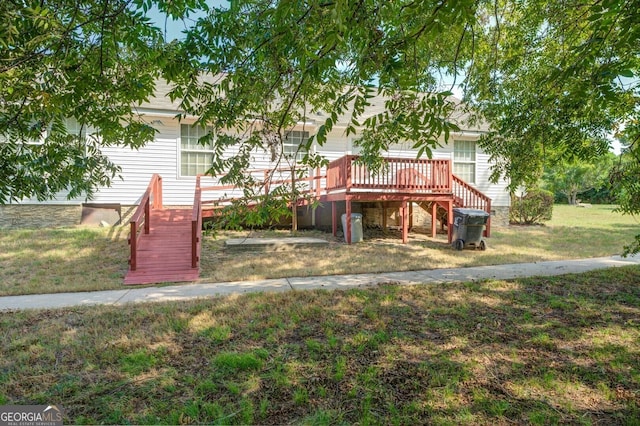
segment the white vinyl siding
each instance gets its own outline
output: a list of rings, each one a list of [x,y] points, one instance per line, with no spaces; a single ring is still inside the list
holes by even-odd
[[[200,143],[200,139],[210,133],[212,129],[194,125],[181,124],[180,159],[180,176],[184,177],[191,176],[196,176],[199,174],[204,174],[211,168],[213,157],[213,141],[210,141],[205,144]]]
[[[476,145],[475,141],[461,140],[454,140],[454,157],[453,172],[454,174],[468,183],[476,183]]]
[[[132,149],[121,146],[111,146],[103,147],[102,152],[122,168],[121,173],[122,179],[116,178],[110,187],[102,188],[91,201],[95,203],[121,203],[126,206],[138,204],[154,172],[162,175],[163,201],[166,206],[192,205],[195,187],[195,178],[181,178],[181,153],[182,141],[181,128],[183,124],[163,114],[156,115],[149,113],[145,117],[148,122],[157,121],[153,124],[157,131],[154,141],[138,149]],[[490,171],[489,155],[463,135],[452,138],[461,141],[469,141],[475,149],[475,181],[472,185],[492,198],[492,206],[509,206],[509,193],[505,190],[506,182],[500,181],[497,185],[489,182]],[[345,137],[343,128],[335,128],[328,136],[325,144],[315,147],[316,151],[331,161],[344,156],[350,148],[349,138]],[[270,161],[270,153],[257,150],[251,154],[251,169],[263,169],[275,166]],[[433,151],[433,159],[450,159],[454,163],[454,140],[449,141]],[[235,197],[235,193],[226,190],[217,192],[208,191],[203,194],[204,199],[212,200],[222,197]],[[57,199],[44,202],[51,204],[77,204],[85,201],[83,197],[68,201],[64,192]],[[395,151],[384,154],[385,156],[415,158],[415,151],[407,147],[403,152]],[[221,155],[227,157],[237,154],[237,147],[228,147]],[[219,185],[218,179],[208,178],[202,181],[203,186]],[[36,200],[23,200],[22,203],[40,203]],[[131,214],[133,210],[123,210],[123,214]],[[73,125],[68,125],[68,130],[72,132]],[[91,134],[92,129],[87,129],[86,133]],[[305,138],[304,133],[299,139]]]

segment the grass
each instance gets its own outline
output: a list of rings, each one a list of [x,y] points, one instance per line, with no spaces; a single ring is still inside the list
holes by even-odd
[[[634,235],[640,233],[640,225],[635,218],[614,213],[612,206],[595,206],[587,210],[559,204],[554,209],[554,219],[544,226],[498,228],[494,227],[485,252],[467,250],[460,252],[451,249],[443,234],[433,239],[422,233],[411,233],[409,244],[401,244],[399,234],[393,231],[386,234],[365,232],[365,242],[348,246],[342,243],[340,239],[318,231],[304,231],[301,235],[325,238],[331,243],[326,248],[300,249],[293,251],[281,251],[277,254],[256,252],[230,253],[224,250],[224,239],[232,237],[268,235],[284,237],[290,235],[287,231],[229,232],[206,236],[203,240],[200,282],[216,282],[304,276],[397,271],[486,265],[536,261],[607,256],[621,253],[624,245],[632,242]],[[126,241],[127,228],[68,228],[70,229],[4,231],[0,236],[0,295],[44,293],[114,289],[122,288],[122,280],[127,268],[128,248]]]
[[[578,275],[421,286],[382,285],[375,288],[340,291],[314,291],[243,295],[188,302],[5,313],[0,317],[0,404],[57,404],[67,411],[66,424],[435,424],[638,424],[640,409],[640,267],[624,267]]]

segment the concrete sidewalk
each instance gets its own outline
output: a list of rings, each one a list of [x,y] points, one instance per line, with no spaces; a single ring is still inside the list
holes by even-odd
[[[9,310],[42,309],[97,305],[120,305],[131,303],[175,301],[252,292],[272,292],[315,289],[344,289],[388,283],[407,284],[423,284],[453,282],[464,282],[487,279],[512,279],[533,276],[550,276],[585,272],[598,269],[631,265],[640,265],[640,256],[631,256],[627,258],[613,256],[600,258],[554,261],[461,268],[382,273],[285,278],[256,281],[216,283],[206,284],[188,284],[172,286],[137,288],[126,287],[121,290],[0,297],[0,311]]]

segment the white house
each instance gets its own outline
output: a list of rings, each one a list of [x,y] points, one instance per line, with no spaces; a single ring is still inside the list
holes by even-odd
[[[213,154],[211,149],[196,143],[202,134],[201,129],[192,125],[196,117],[177,120],[178,104],[170,101],[166,94],[169,88],[166,84],[159,84],[156,97],[150,102],[139,106],[136,111],[158,131],[154,141],[139,150],[125,148],[107,147],[102,150],[116,164],[122,168],[122,180],[115,180],[111,187],[101,188],[92,200],[76,199],[68,200],[65,193],[44,203],[33,200],[23,200],[17,204],[0,206],[0,227],[61,225],[80,223],[83,212],[100,210],[99,206],[115,211],[125,217],[139,201],[154,173],[162,176],[163,198],[164,205],[177,206],[189,206],[193,203],[196,175],[204,173],[208,168]],[[510,198],[506,188],[506,182],[489,183],[490,167],[489,157],[476,143],[485,128],[466,128],[450,137],[450,141],[433,152],[433,158],[439,160],[449,160],[454,174],[474,188],[483,193],[491,199],[492,222],[494,226],[506,223]],[[323,146],[316,145],[312,149],[331,160],[336,160],[346,155],[359,153],[353,142],[354,138],[345,136],[346,123],[336,123]],[[325,120],[319,114],[292,130],[289,139],[290,146],[284,148],[294,150],[298,144],[314,133]],[[383,155],[389,158],[416,159],[416,153],[408,143],[394,146]],[[266,169],[272,166],[269,153],[256,152],[252,159],[254,169]],[[370,114],[377,113],[382,105],[375,105],[375,98]],[[354,209],[367,209],[366,203],[362,203]],[[307,223],[302,219],[302,224],[319,224],[314,219]],[[206,195],[214,198],[224,193]]]

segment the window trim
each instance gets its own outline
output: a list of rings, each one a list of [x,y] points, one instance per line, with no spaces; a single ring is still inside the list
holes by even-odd
[[[203,173],[198,173],[195,175],[183,174],[182,169],[183,153],[204,154],[212,155],[216,153],[212,145],[210,149],[182,149],[182,140],[183,136],[182,132],[183,126],[194,128],[202,129],[202,127],[193,123],[180,123],[179,132],[176,145],[177,153],[177,175],[178,179],[195,179],[198,174],[205,174]],[[216,136],[211,126],[207,126],[204,130],[213,133],[213,139],[212,144],[215,140]],[[198,136],[201,137],[205,134]]]
[[[464,165],[473,165],[473,180],[469,181],[458,175],[462,179],[466,182],[470,184],[477,184],[477,141],[468,139],[453,139],[453,146],[452,155],[454,174],[456,174],[455,169],[457,164]],[[468,143],[472,144],[473,148],[473,160],[456,160],[456,152],[461,152],[456,150],[456,142],[461,142]],[[463,151],[464,152],[468,151]]]
[[[294,129],[296,128],[288,130],[285,134],[285,140],[288,140],[289,135],[293,134],[295,132],[300,133],[300,142],[296,144],[297,143],[287,143],[283,141],[282,151],[282,155],[287,159],[292,160],[295,158],[296,162],[300,161],[304,157],[305,151],[300,151],[299,148],[302,144],[307,142],[311,136],[310,130]],[[297,148],[295,152],[287,152],[286,147],[293,147]],[[313,152],[310,149],[309,153]]]

